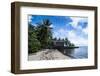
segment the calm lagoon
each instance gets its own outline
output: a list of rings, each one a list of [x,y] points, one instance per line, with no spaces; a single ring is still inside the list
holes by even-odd
[[[79,48],[69,49],[64,50],[64,54],[76,59],[81,59],[88,58],[88,46],[79,46]]]

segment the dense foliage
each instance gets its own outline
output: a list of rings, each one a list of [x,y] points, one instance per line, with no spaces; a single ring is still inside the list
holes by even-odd
[[[38,51],[39,49],[50,48],[52,41],[52,34],[50,26],[52,23],[47,19],[46,19],[41,22],[36,24],[38,25],[36,26],[29,24],[28,25],[28,45],[29,53],[33,53]]]
[[[68,40],[68,38],[65,38],[64,42],[66,46],[70,47],[74,47],[75,45]]]
[[[41,47],[42,48],[46,48],[51,47],[49,45],[51,44],[52,38],[52,34],[50,26],[52,23],[47,19],[46,19],[41,22],[36,24],[38,25],[37,28],[37,37],[41,44],[42,44]]]
[[[38,51],[40,49],[41,45],[38,39],[37,38],[36,30],[35,27],[30,24],[29,23],[28,32],[28,47],[29,53],[33,53]]]

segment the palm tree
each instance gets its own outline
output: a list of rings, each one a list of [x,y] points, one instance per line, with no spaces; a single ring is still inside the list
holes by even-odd
[[[47,19],[45,19],[41,22],[36,24],[38,25],[37,28],[38,29],[37,32],[37,37],[38,39],[41,43],[42,44],[41,47],[44,48],[48,47],[50,45],[52,38],[52,34],[50,26],[52,23]]]

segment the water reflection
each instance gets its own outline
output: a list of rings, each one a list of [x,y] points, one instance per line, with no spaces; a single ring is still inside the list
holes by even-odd
[[[72,58],[79,59],[88,58],[88,47],[86,46],[82,46],[78,48],[71,48],[73,49],[69,48],[71,49],[66,48],[68,49],[59,48],[58,50],[65,55],[66,55]]]

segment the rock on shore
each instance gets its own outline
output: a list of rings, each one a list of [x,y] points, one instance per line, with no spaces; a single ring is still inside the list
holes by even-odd
[[[57,50],[55,49],[45,49],[43,50],[42,50],[36,53],[30,54],[29,53],[28,59],[29,61],[34,60],[56,60],[67,59],[71,59],[71,58],[63,54]]]

